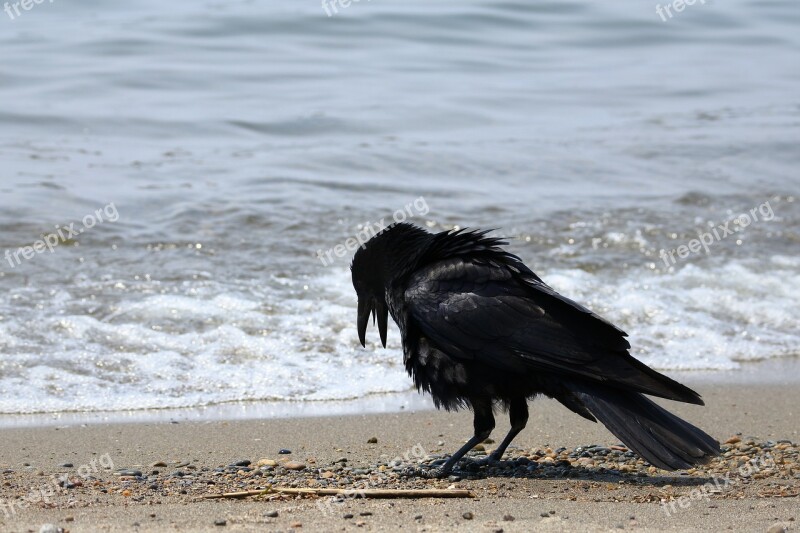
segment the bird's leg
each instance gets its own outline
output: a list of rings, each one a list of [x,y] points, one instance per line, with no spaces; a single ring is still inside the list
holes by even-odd
[[[526,398],[516,399],[509,404],[509,416],[511,425],[511,429],[497,448],[493,451],[489,457],[489,462],[499,461],[502,457],[505,451],[514,438],[525,428],[528,420],[528,412],[527,401]]]
[[[491,400],[472,400],[471,402],[474,413],[474,436],[457,451],[440,467],[426,473],[422,474],[427,477],[443,477],[449,474],[457,462],[468,452],[478,444],[482,442],[488,438],[494,428],[495,424]]]
[[[491,401],[472,401],[472,405],[474,413],[474,433],[473,437],[451,456],[440,469],[440,475],[447,475],[461,458],[474,447],[488,438],[494,428],[495,424]]]

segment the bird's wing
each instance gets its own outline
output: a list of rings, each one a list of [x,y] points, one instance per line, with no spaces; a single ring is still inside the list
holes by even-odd
[[[673,384],[678,384],[643,365],[628,354],[629,345],[624,332],[584,307],[560,295],[540,280],[501,262],[455,257],[436,262],[417,271],[409,280],[404,296],[412,318],[421,332],[441,350],[454,357],[472,360],[513,372],[539,371],[563,376],[617,384],[647,393],[685,401],[699,400],[694,392],[683,386],[676,390]]]

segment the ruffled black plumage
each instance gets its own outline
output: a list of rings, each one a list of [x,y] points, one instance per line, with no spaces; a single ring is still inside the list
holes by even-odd
[[[359,297],[359,333],[362,339],[366,325],[363,313],[390,314],[401,330],[405,366],[419,389],[431,394],[437,406],[453,409],[468,405],[475,413],[476,440],[494,427],[492,407],[499,403],[510,411],[512,430],[498,449],[500,454],[527,421],[527,400],[538,394],[551,396],[585,418],[602,421],[624,443],[656,466],[671,469],[684,468],[719,453],[718,443],[697,428],[673,416],[646,398],[642,394],[702,405],[700,395],[631,357],[626,333],[583,306],[557,293],[521,262],[520,258],[500,248],[507,243],[484,232],[463,230],[433,234],[410,224],[396,224],[379,233],[355,254],[352,266],[353,282]],[[445,465],[447,470],[470,448],[464,447]],[[385,339],[385,321],[380,334]]]

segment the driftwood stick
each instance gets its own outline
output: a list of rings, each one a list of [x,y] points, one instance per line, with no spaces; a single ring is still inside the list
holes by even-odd
[[[216,494],[209,494],[202,496],[206,499],[216,499],[229,498],[233,499],[278,493],[289,494],[327,496],[343,495],[354,498],[462,498],[476,498],[475,494],[469,490],[451,489],[347,489],[325,488],[316,489],[312,488],[292,488],[270,487],[263,490],[255,490]]]
[[[207,499],[238,499],[250,497],[250,496],[265,495],[271,493],[268,489],[266,490],[255,490],[236,492],[213,494],[207,494],[202,496],[202,498]]]

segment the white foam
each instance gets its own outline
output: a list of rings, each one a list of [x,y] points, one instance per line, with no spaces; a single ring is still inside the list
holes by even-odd
[[[3,369],[14,368],[16,373],[3,372],[2,384],[11,392],[0,397],[0,412],[13,413],[81,410],[113,410],[194,406],[241,400],[332,400],[362,397],[374,393],[406,391],[411,385],[402,368],[398,337],[393,334],[388,350],[376,350],[376,337],[366,351],[359,346],[354,326],[354,310],[342,303],[355,298],[345,290],[348,274],[343,270],[301,284],[309,287],[300,297],[288,298],[272,292],[264,302],[240,295],[222,294],[208,298],[172,295],[153,295],[122,304],[105,318],[85,315],[49,316],[42,321],[43,342],[33,350],[11,350],[3,363]],[[8,324],[0,324],[0,343],[7,347],[18,346],[25,331],[21,328],[10,334]]]
[[[379,346],[377,331],[370,325],[367,350],[359,346],[355,326],[355,299],[346,267],[330,268],[317,278],[281,279],[270,287],[232,293],[223,287],[208,285],[179,294],[127,293],[119,303],[103,305],[94,313],[74,313],[76,298],[66,291],[52,291],[31,316],[40,317],[35,322],[6,315],[0,323],[0,347],[5,355],[0,363],[0,413],[116,410],[200,406],[240,400],[323,401],[365,397],[374,393],[408,391],[412,383],[403,368],[399,334],[392,324],[386,351]],[[731,262],[713,271],[690,265],[668,274],[644,268],[592,273],[578,269],[565,269],[539,273],[557,290],[599,312],[629,332],[634,355],[657,369],[733,369],[742,361],[775,357],[795,352],[799,340],[795,318],[800,315],[800,281],[797,258],[778,256],[749,264]],[[45,296],[25,294],[24,290],[2,297],[38,301]]]
[[[547,274],[546,281],[563,293],[585,304],[617,324],[630,334],[633,354],[647,364],[659,369],[737,369],[741,361],[764,359],[798,353],[799,334],[796,327],[796,318],[800,313],[800,279],[797,275],[798,260],[783,256],[764,259],[763,264],[750,266],[732,262],[711,271],[690,265],[668,274],[641,268],[624,280],[612,280],[600,274],[592,274],[579,270],[554,271]]]

